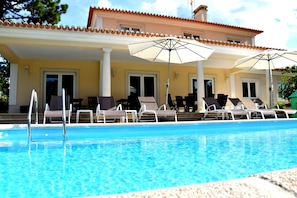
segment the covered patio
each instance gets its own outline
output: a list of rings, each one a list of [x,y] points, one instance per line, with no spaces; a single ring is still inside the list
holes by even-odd
[[[90,96],[113,96],[117,99],[127,98],[130,94],[128,76],[137,73],[149,75],[151,74],[156,77],[156,85],[155,96],[159,104],[165,103],[165,84],[167,80],[167,63],[152,63],[129,55],[128,44],[139,41],[150,37],[161,36],[163,35],[126,32],[120,31],[70,27],[50,26],[6,22],[0,21],[0,27],[1,31],[0,38],[1,44],[0,53],[11,62],[11,76],[9,108],[9,113],[15,113],[20,112],[20,107],[29,103],[29,97],[31,89],[36,89],[39,94],[40,111],[43,111],[47,98],[48,91],[46,86],[48,80],[45,75],[50,75],[58,73],[73,75],[73,98],[82,98],[82,105],[87,106],[87,98]],[[234,44],[200,39],[199,41],[213,48],[214,52],[208,60],[181,64],[172,64],[170,76],[171,82],[169,93],[173,96],[180,95],[186,95],[192,92],[193,88],[192,80],[195,79],[197,83],[197,96],[198,112],[204,112],[204,107],[202,99],[205,93],[204,78],[211,77],[215,83],[213,90],[213,94],[224,93],[230,96],[236,96],[236,80],[235,76],[240,70],[234,68],[234,62],[239,58],[263,49],[263,48],[246,45],[239,46]]]

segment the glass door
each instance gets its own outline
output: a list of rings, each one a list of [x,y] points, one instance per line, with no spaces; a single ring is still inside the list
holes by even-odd
[[[214,92],[213,79],[204,79],[204,85],[205,97],[212,97],[214,96]],[[197,79],[193,78],[192,81],[192,89],[195,97],[196,96],[197,98]]]
[[[156,97],[156,77],[155,75],[141,74],[130,74],[129,77],[129,84],[128,93],[129,95],[142,96],[151,96]]]
[[[72,72],[67,73],[53,72],[46,72],[44,78],[44,94],[45,102],[48,103],[50,102],[51,95],[57,95],[61,96],[62,87],[63,89],[64,87],[66,94],[66,95],[70,95],[71,102],[75,95],[75,86],[74,88],[75,82],[75,73],[70,73]]]
[[[130,109],[134,109],[139,110],[140,106],[140,105],[138,101],[138,96],[152,96],[156,98],[156,75],[148,74],[129,74],[128,79],[128,108]]]

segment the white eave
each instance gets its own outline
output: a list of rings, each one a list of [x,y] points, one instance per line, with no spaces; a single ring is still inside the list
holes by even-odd
[[[19,58],[34,58],[38,57],[40,59],[61,59],[97,61],[101,60],[101,48],[112,48],[111,59],[113,61],[143,62],[142,60],[134,57],[129,54],[128,45],[130,43],[139,41],[149,37],[158,36],[164,36],[147,33],[140,33],[122,32],[118,30],[105,30],[69,27],[62,27],[54,26],[54,27],[18,24],[11,24],[0,21],[0,53],[7,48]],[[215,50],[210,58],[234,61],[237,59],[265,49],[264,47],[260,47],[245,45],[232,44],[225,42],[206,40],[199,40],[203,43],[210,46]],[[188,65],[195,65],[193,62]]]

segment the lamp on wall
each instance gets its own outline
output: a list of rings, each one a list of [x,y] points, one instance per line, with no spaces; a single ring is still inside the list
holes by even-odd
[[[176,70],[174,73],[174,79],[178,79],[179,75],[179,74]]]
[[[225,76],[225,81],[228,81],[230,77],[227,73]]]
[[[116,73],[117,73],[116,68],[112,68],[111,73],[112,77],[115,77]]]
[[[30,74],[29,73],[29,65],[27,65],[24,67],[26,75]]]

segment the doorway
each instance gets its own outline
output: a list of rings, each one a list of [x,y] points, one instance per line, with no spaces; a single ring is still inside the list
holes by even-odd
[[[70,100],[71,102],[75,95],[75,79],[76,75],[75,72],[45,72],[44,77],[44,97],[45,103],[49,103],[50,101],[51,95],[56,95],[61,96],[62,94],[62,88],[64,88],[66,93],[65,94],[70,96]]]
[[[205,97],[214,97],[214,82],[213,84],[214,80],[210,78],[208,79],[204,79],[204,91]],[[194,95],[197,99],[197,79],[192,78],[192,88]]]
[[[151,96],[156,97],[156,75],[148,74],[130,74],[129,76],[129,80],[128,95],[145,96]]]
[[[137,111],[140,107],[139,101],[138,100],[138,96],[152,96],[156,98],[156,75],[152,74],[129,74],[128,77],[128,108],[131,109],[137,109]]]

